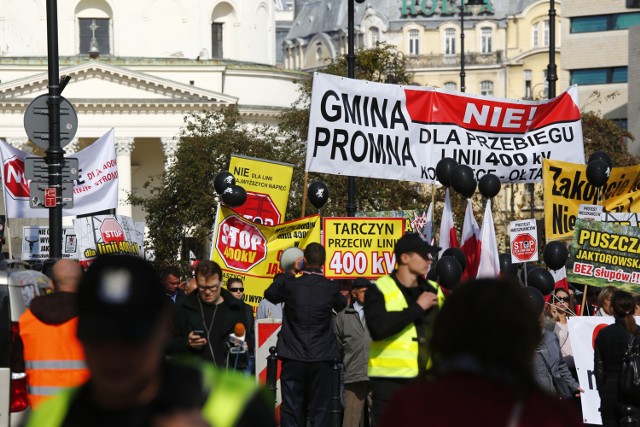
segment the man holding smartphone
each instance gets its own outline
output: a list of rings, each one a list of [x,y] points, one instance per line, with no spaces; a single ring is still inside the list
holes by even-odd
[[[226,367],[244,368],[247,363],[235,364],[228,352],[231,346],[230,337],[238,325],[242,325],[247,332],[244,340],[252,347],[253,335],[247,321],[242,302],[234,297],[221,286],[222,271],[219,265],[209,260],[205,260],[198,263],[195,273],[197,291],[190,294],[180,303],[174,305],[174,319],[172,339],[169,348],[169,354],[190,353],[212,362],[217,366]]]

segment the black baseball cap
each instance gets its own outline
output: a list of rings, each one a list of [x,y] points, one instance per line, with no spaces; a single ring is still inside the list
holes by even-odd
[[[407,233],[398,240],[395,245],[394,252],[396,256],[396,260],[399,260],[401,254],[414,252],[417,253],[425,259],[430,259],[429,256],[437,253],[442,249],[439,247],[431,245],[427,242],[417,233]]]
[[[160,278],[152,264],[139,257],[131,255],[103,255],[97,257],[87,270],[79,286],[78,293],[78,338],[83,341],[118,341],[143,342],[151,338],[161,313],[168,307],[165,301],[164,287]]]

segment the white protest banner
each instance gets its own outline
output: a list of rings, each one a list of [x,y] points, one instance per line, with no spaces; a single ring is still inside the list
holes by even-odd
[[[74,216],[116,208],[118,203],[118,175],[116,159],[114,130],[112,129],[88,147],[69,157],[74,157],[78,159],[79,167],[79,178],[74,183],[73,195],[74,199],[74,207],[70,209],[63,209],[63,216]],[[45,218],[49,216],[49,210],[41,208],[30,208],[29,203],[29,184],[24,175],[24,158],[33,156],[11,146],[0,139],[0,154],[2,162],[2,176],[5,205],[8,218]]]
[[[23,232],[22,251],[21,260],[32,260],[45,259],[49,258],[49,226],[23,226]],[[74,227],[63,227],[62,244],[62,258],[77,258],[77,237]]]
[[[134,222],[132,218],[119,215],[101,215],[97,216],[79,218],[73,220],[73,225],[77,235],[78,245],[78,258],[83,265],[87,265],[97,256],[103,254],[115,254],[122,253],[143,256],[144,226],[139,223]]]
[[[546,158],[578,162],[584,162],[583,138],[577,96],[577,87],[573,86],[556,98],[541,102],[503,99],[448,92],[433,88],[403,86],[369,82],[316,73],[314,75],[305,170],[309,172],[432,183],[436,182],[435,168],[440,159],[450,157],[473,168],[477,178],[489,173],[497,175],[504,183],[529,183],[542,181],[542,159]]]

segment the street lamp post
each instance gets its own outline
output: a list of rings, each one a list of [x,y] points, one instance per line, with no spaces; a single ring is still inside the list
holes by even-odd
[[[556,15],[555,4],[555,0],[550,0],[549,17],[549,62],[547,68],[548,94],[548,99],[554,98],[556,94],[557,68],[555,62],[555,19]]]
[[[461,0],[460,13],[460,22],[461,26],[460,41],[461,46],[460,57],[460,88],[461,92],[465,92],[466,88],[465,83],[465,79],[466,75],[465,70],[465,49],[464,42],[465,38],[464,29],[464,24],[465,6],[478,6],[484,4],[484,0],[467,0],[465,5],[465,0]]]
[[[348,17],[347,40],[347,78],[355,78],[355,64],[354,41],[355,26],[354,22],[355,18],[354,17],[355,11],[354,2],[362,3],[366,0],[347,0],[347,13]],[[348,217],[352,217],[355,216],[356,209],[355,198],[355,177],[351,176],[347,176],[347,204],[346,208]]]

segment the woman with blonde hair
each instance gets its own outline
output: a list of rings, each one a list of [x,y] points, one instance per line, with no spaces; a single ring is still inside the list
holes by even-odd
[[[611,302],[612,300],[612,296],[617,289],[613,286],[606,286],[608,287],[602,288],[598,296],[598,309],[595,315],[598,316],[612,316],[614,315]]]

